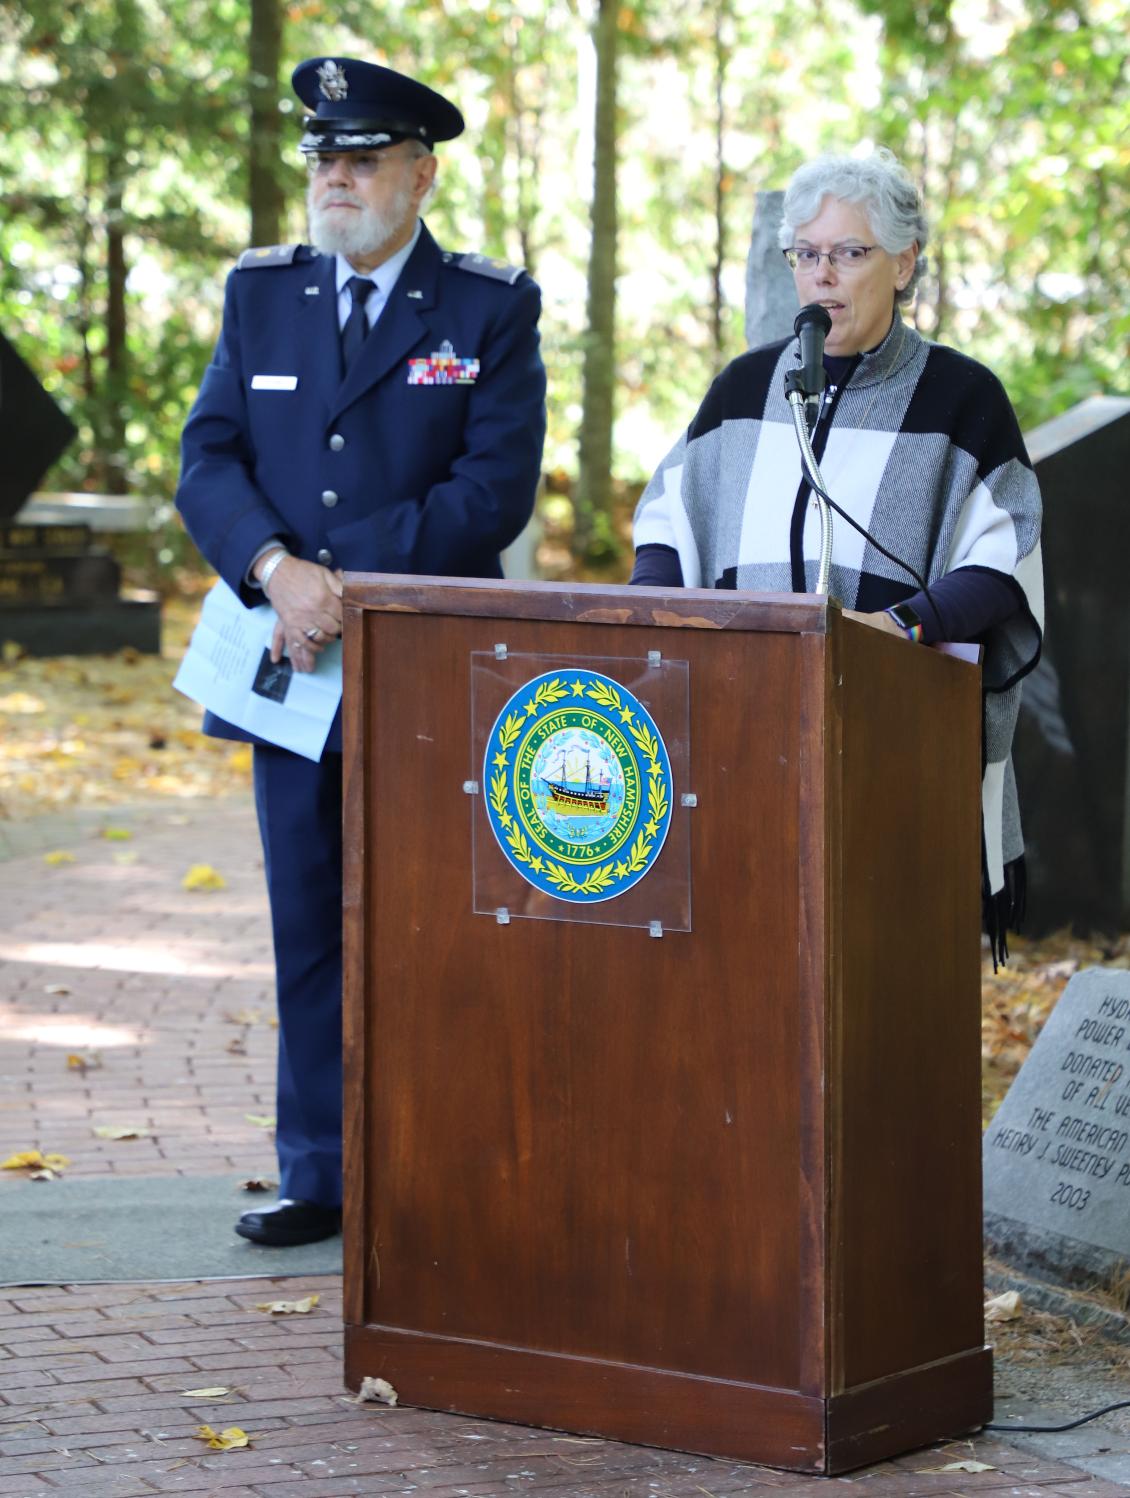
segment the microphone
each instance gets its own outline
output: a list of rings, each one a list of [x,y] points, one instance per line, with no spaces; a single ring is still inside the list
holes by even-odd
[[[794,332],[799,339],[801,366],[796,385],[805,398],[809,429],[813,426],[818,415],[826,382],[823,357],[825,339],[832,326],[830,315],[824,307],[814,303],[801,308],[794,322]]]

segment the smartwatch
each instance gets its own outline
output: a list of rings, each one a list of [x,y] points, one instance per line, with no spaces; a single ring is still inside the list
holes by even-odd
[[[916,643],[921,642],[923,635],[923,625],[921,617],[916,610],[908,603],[903,602],[892,606],[886,609],[887,614],[905,631],[909,639]]]

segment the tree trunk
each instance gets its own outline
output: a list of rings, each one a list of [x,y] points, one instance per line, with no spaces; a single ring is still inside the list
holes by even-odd
[[[250,242],[254,245],[272,245],[281,241],[284,198],[279,172],[283,120],[278,108],[282,31],[282,15],[279,0],[251,0],[251,21],[249,47],[250,146],[249,173]]]
[[[127,338],[126,283],[128,272],[125,250],[125,231],[123,198],[125,162],[118,142],[107,145],[105,195],[107,280],[105,374],[104,486],[109,494],[127,493],[126,419],[129,397],[129,366]]]
[[[724,33],[729,21],[729,0],[718,0],[715,18],[714,47],[715,77],[715,174],[714,188],[715,256],[711,270],[712,290],[712,332],[714,373],[718,373],[726,362],[724,321],[725,313],[722,279],[727,250],[725,209],[728,183],[724,156],[726,131],[725,86],[730,52],[728,40]]]
[[[615,551],[611,522],[611,484],[615,365],[615,317],[617,238],[616,176],[617,172],[617,86],[618,0],[599,0],[594,32],[597,65],[592,230],[588,277],[587,328],[584,343],[582,415],[580,432],[578,488],[575,503],[574,554],[594,561],[607,560]]]

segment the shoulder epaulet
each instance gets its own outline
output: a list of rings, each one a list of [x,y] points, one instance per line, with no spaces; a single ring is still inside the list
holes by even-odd
[[[296,243],[248,249],[241,254],[237,263],[236,269],[241,270],[291,265],[301,245]]]
[[[464,254],[445,256],[457,268],[514,285],[525,272],[524,267],[511,265],[496,259],[476,253],[464,253]]]

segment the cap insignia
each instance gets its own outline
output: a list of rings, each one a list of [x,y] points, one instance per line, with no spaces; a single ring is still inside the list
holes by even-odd
[[[331,59],[319,66],[317,70],[321,92],[326,99],[334,102],[346,99],[348,94],[348,82],[343,68]]]

